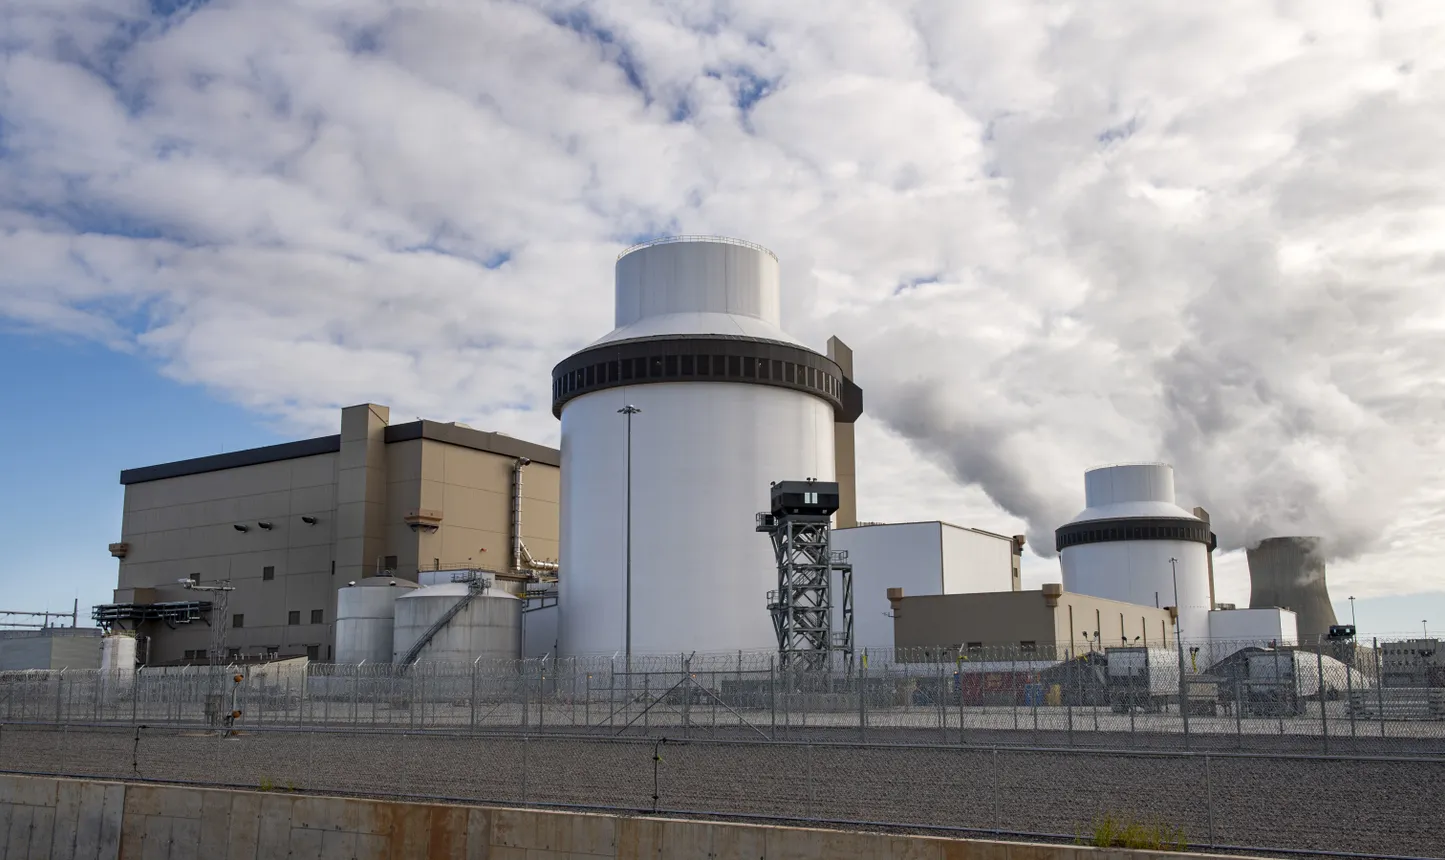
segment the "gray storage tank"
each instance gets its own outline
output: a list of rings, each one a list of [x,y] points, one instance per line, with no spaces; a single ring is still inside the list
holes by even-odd
[[[387,664],[392,662],[394,626],[394,607],[398,598],[417,589],[416,583],[387,577],[368,577],[339,589],[337,596],[335,662],[339,664]]]
[[[419,588],[404,595],[395,601],[394,640],[392,662],[402,663],[414,646],[462,601],[467,603],[431,635],[414,660],[419,663],[472,663],[481,658],[485,660],[514,660],[520,658],[522,646],[521,601],[515,596],[499,589],[482,589],[474,592],[467,582],[454,582]]]

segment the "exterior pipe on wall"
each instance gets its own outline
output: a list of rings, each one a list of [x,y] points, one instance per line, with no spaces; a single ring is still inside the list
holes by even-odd
[[[531,463],[531,459],[523,457],[516,460],[514,464],[512,487],[512,569],[516,572],[541,571],[555,574],[559,569],[559,564],[553,562],[537,561],[523,543],[522,528],[522,470]]]

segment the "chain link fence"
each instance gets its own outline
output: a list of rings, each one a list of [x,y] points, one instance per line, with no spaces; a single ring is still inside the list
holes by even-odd
[[[1445,755],[1445,678],[1422,645],[1403,643],[1327,643],[1307,648],[1212,642],[1184,648],[1119,647],[1053,654],[1037,649],[871,650],[825,671],[791,671],[773,654],[750,653],[557,659],[401,666],[321,664],[295,659],[254,666],[143,668],[131,674],[68,670],[0,673],[0,720],[11,723],[277,728],[315,727],[585,734],[621,738],[657,736],[746,740],[1089,747],[1128,750],[1218,750],[1366,755]]]

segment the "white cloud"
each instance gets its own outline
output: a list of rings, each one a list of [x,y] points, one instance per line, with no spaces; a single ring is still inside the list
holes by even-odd
[[[1440,587],[1442,397],[1438,236],[1444,231],[1445,12],[1432,3],[1215,3],[1184,8],[1150,3],[854,3],[676,2],[182,3],[167,17],[141,3],[11,0],[0,19],[0,315],[41,331],[70,332],[150,355],[169,373],[307,431],[331,425],[335,406],[365,400],[544,440],[557,437],[547,400],[551,364],[610,327],[612,258],[631,239],[660,232],[719,232],[766,243],[783,258],[788,326],[814,344],[837,332],[854,346],[872,417],[859,427],[865,518],[939,517],[1000,531],[1028,530],[1031,546],[1048,550],[1053,527],[1082,507],[1082,469],[1106,461],[1164,458],[1176,464],[1183,500],[1208,506],[1226,547],[1285,531],[1327,534],[1340,558],[1331,582],[1362,594]],[[1030,559],[1030,579],[1049,579],[1052,562]]]

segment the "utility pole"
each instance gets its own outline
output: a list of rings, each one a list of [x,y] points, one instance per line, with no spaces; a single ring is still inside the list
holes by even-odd
[[[1181,611],[1177,586],[1177,558],[1170,557],[1169,561],[1171,568],[1173,584],[1176,634],[1176,641],[1178,656],[1179,686],[1180,692],[1180,710],[1186,745],[1187,750],[1189,743],[1189,722],[1187,684],[1184,671],[1184,648],[1182,640]]]
[[[638,407],[629,404],[617,411],[626,416],[626,514],[625,547],[625,670],[628,676],[629,690],[631,686],[632,658],[632,471],[631,467],[632,451],[632,416],[641,412]]]

